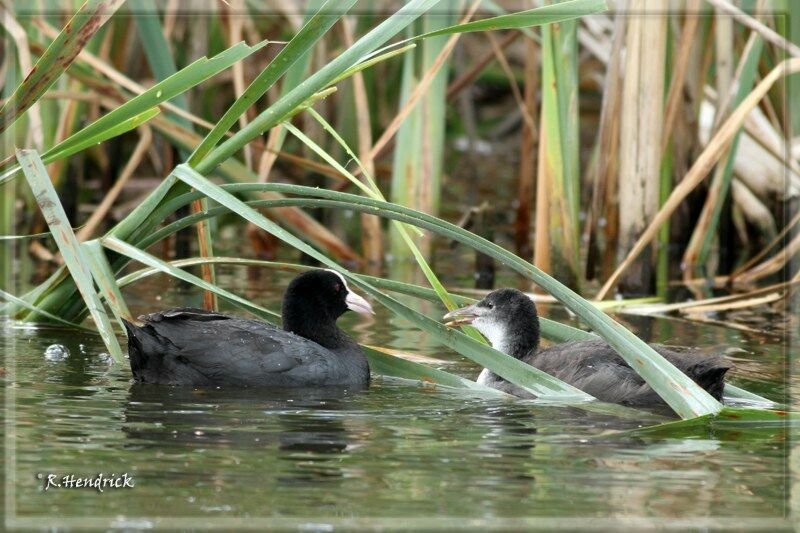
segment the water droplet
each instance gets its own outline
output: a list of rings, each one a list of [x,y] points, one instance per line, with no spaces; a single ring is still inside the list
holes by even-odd
[[[158,92],[157,90],[156,97],[159,98],[160,98],[162,94],[162,92],[160,89]]]
[[[50,346],[45,350],[44,355],[45,359],[49,361],[62,361],[66,359],[69,355],[69,350],[64,346],[59,344],[55,344]]]

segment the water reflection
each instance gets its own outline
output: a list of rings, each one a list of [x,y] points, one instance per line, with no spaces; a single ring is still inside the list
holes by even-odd
[[[268,455],[276,449],[275,458],[290,465],[289,474],[276,477],[281,483],[300,483],[330,480],[342,476],[340,464],[348,449],[357,445],[360,437],[345,422],[346,404],[363,391],[339,388],[286,389],[199,389],[133,384],[130,388],[125,408],[123,431],[136,447],[161,449],[166,442],[189,448],[247,450],[258,450]]]

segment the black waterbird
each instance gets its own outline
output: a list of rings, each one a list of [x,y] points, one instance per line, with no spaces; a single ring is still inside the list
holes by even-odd
[[[590,394],[601,401],[634,406],[665,406],[664,400],[603,340],[572,341],[544,349],[539,349],[539,320],[534,301],[516,289],[504,288],[492,292],[476,304],[453,311],[443,316],[449,326],[472,325],[488,339],[494,348],[514,357]],[[681,353],[658,344],[650,344],[654,350],[687,375],[718,401],[722,398],[725,374],[732,366],[722,357],[691,353]],[[511,383],[487,369],[483,369],[478,379],[480,383],[520,397],[534,397],[530,392]]]
[[[139,317],[145,324],[140,327],[126,321],[130,363],[134,377],[138,382],[174,385],[247,387],[252,386],[282,387],[365,386],[369,383],[369,365],[359,345],[336,325],[336,320],[349,309],[364,314],[372,314],[371,304],[350,290],[343,276],[333,270],[313,270],[299,275],[287,286],[282,305],[283,329],[262,321],[191,308],[175,308]]]

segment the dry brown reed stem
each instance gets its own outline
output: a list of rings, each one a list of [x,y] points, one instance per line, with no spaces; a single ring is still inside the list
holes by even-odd
[[[772,124],[765,126],[764,121],[769,119],[760,120],[756,117],[755,112],[746,117],[744,124],[744,130],[752,139],[777,159],[780,160],[785,168],[800,177],[800,166],[792,157],[786,158],[784,142],[780,140],[779,134],[776,133]],[[712,103],[717,101],[718,97],[716,91],[707,85],[704,90],[705,97]]]
[[[722,327],[731,330],[735,330],[760,335],[769,334],[770,332],[734,322],[709,318],[707,316],[697,313],[699,314],[686,315],[686,317],[680,320],[684,320],[695,326],[699,323]]]
[[[147,90],[145,87],[126,76],[110,65],[93,54],[84,49],[78,54],[77,59],[82,61],[105,76],[110,80],[127,90],[137,95],[141,94]],[[168,102],[161,102],[159,106],[179,116],[188,120],[194,124],[206,129],[211,130],[215,125],[195,115]],[[51,38],[55,38],[60,32],[40,19],[35,19],[34,24],[42,30],[44,34]]]
[[[335,235],[299,208],[289,207],[275,210],[281,215],[282,222],[294,230],[309,237],[326,252],[344,260],[357,262],[361,260],[360,256]],[[155,116],[149,124],[168,138],[179,139],[188,146],[195,146],[200,143],[201,137],[195,133],[191,132],[171,121],[160,116]],[[63,92],[58,92],[58,97],[68,97],[72,99],[98,102],[108,109],[113,109],[118,106],[122,97],[118,95],[113,98],[99,92],[77,93]],[[44,95],[52,95],[57,93],[52,91]],[[95,91],[89,87],[88,91]]]
[[[733,43],[732,20],[728,17],[719,17],[717,21],[717,63],[727,65],[717,71],[717,94],[726,96],[719,100],[715,119],[716,127],[728,116],[730,106],[733,102],[734,96],[730,88],[739,86],[745,65],[759,37],[756,33],[751,33],[742,53],[734,76],[728,66],[732,67],[733,63],[732,55]],[[729,148],[721,159],[721,163],[716,166],[710,187],[703,206],[682,259],[684,267],[683,277],[687,280],[692,278],[692,270],[690,266],[696,265],[700,256],[706,235],[711,229],[715,207],[719,201],[723,201],[722,196],[724,184],[724,175],[730,158],[734,156]]]
[[[675,119],[680,105],[683,99],[683,93],[686,76],[690,61],[689,60],[698,26],[699,26],[699,17],[691,13],[700,9],[700,0],[688,0],[686,18],[681,34],[679,48],[674,61],[674,68],[664,113],[664,127],[662,139],[662,154],[665,153],[671,137]]]
[[[722,304],[707,305],[697,306],[692,309],[693,313],[702,313],[719,312],[732,310],[749,308],[774,302],[780,300],[782,297],[781,293],[774,292],[763,296],[750,298]]]
[[[612,51],[606,72],[605,88],[602,102],[598,138],[597,162],[593,178],[592,199],[591,207],[583,235],[589,237],[589,254],[587,260],[587,278],[595,278],[596,267],[589,265],[595,263],[598,252],[597,235],[598,224],[605,202],[606,208],[606,255],[609,264],[608,273],[614,268],[610,258],[615,257],[617,233],[616,229],[618,218],[617,211],[616,186],[619,136],[619,123],[621,99],[621,77],[622,47],[625,40],[627,17],[620,12],[615,18],[615,26],[612,43]],[[603,272],[607,271],[604,264]]]
[[[651,313],[666,313],[675,311],[684,312],[694,312],[699,308],[704,308],[709,311],[723,308],[731,303],[746,300],[750,300],[767,294],[776,293],[787,290],[800,283],[800,280],[774,284],[743,293],[709,298],[705,298],[693,301],[671,303],[669,304],[649,304],[637,306],[632,306],[627,309],[630,313],[640,314],[644,311]]]
[[[49,91],[43,95],[43,99],[74,100],[95,103],[99,103],[104,107],[108,109],[114,109],[120,103],[109,97],[102,95],[90,88],[88,92],[64,91]],[[346,177],[329,165],[311,160],[307,158],[286,152],[280,151],[272,151],[271,155],[296,164],[307,169],[327,176],[333,179],[349,183]],[[256,152],[262,151],[258,145],[253,145]],[[0,162],[1,168],[11,160]],[[267,153],[270,147],[265,147],[262,152]],[[226,135],[230,136],[232,135],[229,131]]]
[[[730,17],[722,15],[718,13],[715,19],[715,29],[714,33],[715,45],[715,63],[716,85],[717,93],[723,97],[722,101],[725,105],[720,105],[717,110],[718,117],[723,116],[729,100],[732,96],[731,91],[734,75],[734,68],[733,47],[734,43],[733,26],[733,21]],[[743,64],[745,55],[742,53],[740,64]]]
[[[485,35],[490,44],[496,58],[508,80],[513,95],[523,119],[528,127],[535,132],[536,129],[535,122],[529,111],[521,94],[514,74],[506,58],[497,41],[493,36],[491,32],[486,32]]]
[[[369,102],[362,72],[358,71],[352,76],[352,82],[358,141],[358,153],[367,174],[371,177],[375,176],[374,160],[363,161],[363,159],[372,146],[372,138]],[[378,274],[383,260],[383,242],[380,217],[364,213],[360,215],[362,233],[361,237],[362,247],[362,253],[369,273]],[[341,24],[345,46],[350,47],[354,44],[355,25],[351,17],[342,17]],[[370,179],[365,176],[360,176],[361,181],[368,186]]]
[[[60,114],[54,138],[54,144],[57,144],[65,140],[70,134],[70,127],[74,122],[75,114],[77,110],[77,100],[71,100],[65,105]],[[58,181],[61,175],[62,170],[67,163],[66,159],[62,159],[48,164],[47,171],[49,176]]]
[[[620,141],[619,204],[626,207],[619,211],[620,234],[617,249],[619,254],[625,254],[644,230],[658,209],[659,195],[659,181],[663,119],[664,76],[666,56],[666,15],[635,16],[629,22],[626,41],[625,78],[623,82],[623,100]],[[639,259],[636,269],[627,271],[624,283],[630,291],[649,294],[655,272],[652,257]],[[635,0],[630,5],[631,12],[638,12],[647,7],[657,13],[665,11],[667,6],[665,1],[645,5],[644,0]]]
[[[381,136],[362,160],[362,163],[374,161],[377,155],[395,134],[419,101],[424,96],[434,79],[436,75],[452,52],[461,34],[453,34],[448,39],[442,50],[437,56],[432,66],[425,72],[403,107],[387,127]],[[474,0],[459,24],[467,23],[481,4],[480,0]],[[358,171],[353,174],[359,175]]]
[[[621,275],[655,237],[662,226],[692,190],[704,180],[710,170],[719,160],[740,128],[747,114],[751,112],[777,80],[785,76],[800,72],[800,58],[792,58],[779,63],[740,104],[715,134],[701,154],[658,212],[650,224],[615,271],[605,283],[598,294],[596,299],[603,299],[618,280]]]
[[[350,183],[348,178],[329,165],[309,159],[305,157],[283,151],[272,151],[273,155],[288,162],[295,164],[303,169],[323,175],[340,182]]]
[[[550,216],[550,199],[549,182],[545,161],[540,148],[538,158],[536,188],[536,211],[535,226],[536,230],[534,246],[534,257],[533,261],[535,266],[545,272],[551,272],[551,264],[550,241],[548,232]],[[539,133],[539,143],[540,147],[547,142],[546,128],[540,128]],[[536,285],[533,290],[541,291]]]
[[[773,240],[764,247],[761,251],[735,270],[727,279],[734,280],[737,276],[753,267],[755,265],[773,248],[777,245],[800,220],[800,210],[793,217],[776,236]]]
[[[243,18],[235,13],[244,10],[244,4],[243,0],[229,0],[228,8],[229,33],[228,46],[233,46],[242,40]],[[234,94],[237,100],[244,92],[246,87],[243,61],[236,61],[232,66]],[[248,168],[253,168],[253,154],[251,145],[249,143],[244,146],[244,155],[245,163]],[[243,113],[238,120],[240,128],[244,128],[248,124],[247,113]]]
[[[478,76],[494,59],[495,55],[493,50],[488,50],[485,54],[457,78],[447,86],[446,99],[449,101],[454,98],[466,87],[475,80]],[[510,30],[504,38],[499,43],[500,50],[504,50],[523,33],[515,30]],[[373,159],[376,159],[385,152],[393,147],[395,139],[393,137],[390,141],[382,145],[379,150],[373,152],[374,154]],[[356,168],[353,173],[356,176],[360,176],[361,170]]]
[[[489,50],[451,83],[449,84],[446,95],[446,99],[450,100],[476,79],[481,72],[496,58],[496,52],[493,50]],[[510,30],[498,44],[500,50],[504,50],[520,36],[521,32],[514,30]]]
[[[291,24],[295,33],[300,30],[303,24],[303,17],[300,10],[298,10],[298,2],[295,0],[273,0],[273,7],[285,17]]]
[[[278,124],[270,130],[267,141],[266,147],[261,156],[257,173],[259,182],[266,183],[269,181],[269,176],[276,161],[278,152],[276,148],[279,142],[283,128],[283,124]]]
[[[96,230],[103,221],[126,184],[140,164],[144,157],[152,141],[152,133],[149,126],[145,125],[138,128],[140,137],[131,155],[116,181],[81,229],[76,234],[78,240],[82,242],[87,240],[94,235]]]
[[[741,274],[736,277],[737,283],[746,284],[751,284],[763,278],[776,273],[782,269],[800,250],[800,233],[798,233],[786,246],[769,259]]]
[[[178,8],[181,0],[168,0],[165,7],[162,25],[164,34],[168,42],[174,30],[178,12]]]
[[[756,19],[741,10],[726,0],[705,0],[710,4],[716,7],[720,10],[730,15],[738,22],[761,35],[767,41],[784,50],[794,57],[800,57],[800,47],[784,38],[779,34]]]

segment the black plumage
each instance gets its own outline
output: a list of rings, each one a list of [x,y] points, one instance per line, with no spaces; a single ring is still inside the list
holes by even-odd
[[[539,324],[535,304],[521,291],[506,288],[492,292],[475,305],[454,311],[445,316],[451,325],[472,324],[487,337],[495,348],[514,357],[588,393],[602,401],[634,406],[664,406],[663,400],[603,339],[568,342],[544,349],[539,348]],[[687,375],[717,400],[721,400],[724,386],[724,376],[731,366],[723,357],[702,354],[690,349],[673,349],[657,344],[650,344],[654,350]],[[520,397],[534,397],[530,392],[517,386],[484,368],[478,382]]]
[[[185,308],[170,309],[140,317],[144,324],[139,326],[126,322],[130,363],[134,377],[138,382],[175,385],[256,387],[367,386],[370,376],[368,363],[359,345],[336,325],[336,319],[349,309],[371,313],[371,309],[365,300],[349,290],[343,277],[333,271],[315,270],[298,275],[290,284],[282,301],[283,330],[266,322],[197,309]]]

